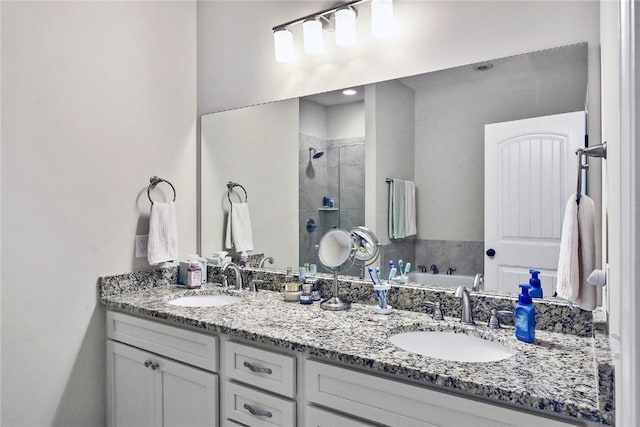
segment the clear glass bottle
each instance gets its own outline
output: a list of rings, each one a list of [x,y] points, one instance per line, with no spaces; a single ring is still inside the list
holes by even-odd
[[[198,261],[193,259],[189,261],[190,263],[189,267],[187,271],[187,287],[191,289],[200,288],[202,283],[202,270]]]

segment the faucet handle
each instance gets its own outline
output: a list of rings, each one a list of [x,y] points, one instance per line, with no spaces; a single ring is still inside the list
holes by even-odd
[[[443,314],[441,310],[440,304],[441,304],[439,301],[435,302],[429,301],[427,301],[423,303],[424,306],[433,307],[433,309],[432,318],[435,320],[440,321],[444,320]]]
[[[488,322],[488,327],[492,329],[500,329],[501,327],[500,321],[499,318],[500,315],[513,315],[513,312],[508,310],[498,310],[494,308],[492,308],[490,312],[491,313],[490,318]]]
[[[252,279],[250,283],[250,290],[255,293],[256,292],[258,291],[258,286],[263,284],[264,282],[264,280],[256,279]]]

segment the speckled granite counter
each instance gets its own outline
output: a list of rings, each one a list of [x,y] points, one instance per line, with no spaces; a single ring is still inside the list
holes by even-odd
[[[138,286],[136,291],[120,293],[114,290],[108,278],[101,279],[101,301],[110,309],[161,319],[177,324],[225,334],[294,351],[305,351],[312,356],[332,361],[338,361],[367,370],[385,372],[396,377],[465,392],[489,399],[516,404],[525,408],[608,424],[614,423],[613,400],[613,374],[607,337],[592,338],[537,330],[535,345],[522,343],[514,338],[512,329],[491,330],[483,325],[465,326],[450,317],[439,323],[424,313],[397,310],[387,316],[374,314],[372,306],[354,304],[351,310],[340,312],[322,311],[317,303],[309,306],[284,302],[280,293],[264,291],[254,295],[247,292],[226,291],[210,284],[197,291],[187,290],[170,284],[172,277],[167,272],[157,283]],[[484,363],[447,362],[403,351],[389,342],[388,337],[395,332],[422,330],[454,330],[498,341],[516,350],[516,356],[498,362]],[[169,305],[170,300],[187,294],[229,293],[242,295],[243,303],[212,308],[188,308]]]

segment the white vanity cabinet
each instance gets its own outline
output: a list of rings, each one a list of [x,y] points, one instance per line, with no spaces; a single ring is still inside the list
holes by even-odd
[[[217,369],[217,337],[190,331],[119,313],[107,312],[107,374],[108,426],[218,426],[218,375],[214,373]]]
[[[315,404],[378,424],[394,426],[472,426],[476,427],[487,426],[497,427],[506,426],[560,426],[575,425],[558,420],[486,403],[433,390],[313,360],[305,360],[304,372],[305,394],[306,399]],[[313,413],[307,412],[305,425],[327,425],[312,419]],[[361,423],[353,419],[352,423]]]
[[[227,379],[223,387],[224,425],[236,425],[232,422],[238,422],[248,426],[296,426],[296,356],[274,352],[232,341],[225,341],[224,346],[224,373]]]

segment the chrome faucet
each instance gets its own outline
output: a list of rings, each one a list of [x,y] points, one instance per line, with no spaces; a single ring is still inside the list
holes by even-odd
[[[452,266],[448,268],[446,274],[448,275],[452,275],[456,270],[456,268]]]
[[[484,287],[484,278],[482,274],[481,273],[477,273],[474,278],[474,280],[472,290],[476,292],[482,290]]]
[[[418,265],[417,268],[419,270],[423,273],[426,273],[427,271],[427,267],[424,265]]]
[[[468,289],[463,286],[458,286],[455,292],[455,297],[462,299],[461,319],[461,323],[470,325],[475,323],[473,317],[469,295]]]
[[[274,263],[274,258],[270,256],[267,257],[263,257],[259,262],[259,268],[264,268],[265,263],[268,261],[270,265]]]
[[[439,270],[437,266],[438,265],[432,264],[430,267],[430,271],[434,274],[439,274]]]
[[[243,288],[243,280],[240,267],[236,264],[232,262],[228,262],[224,264],[223,264],[221,268],[221,272],[222,272],[224,277],[224,273],[228,268],[232,268],[234,270],[235,278],[235,289],[238,290],[242,290]],[[226,276],[224,282],[226,285]]]

